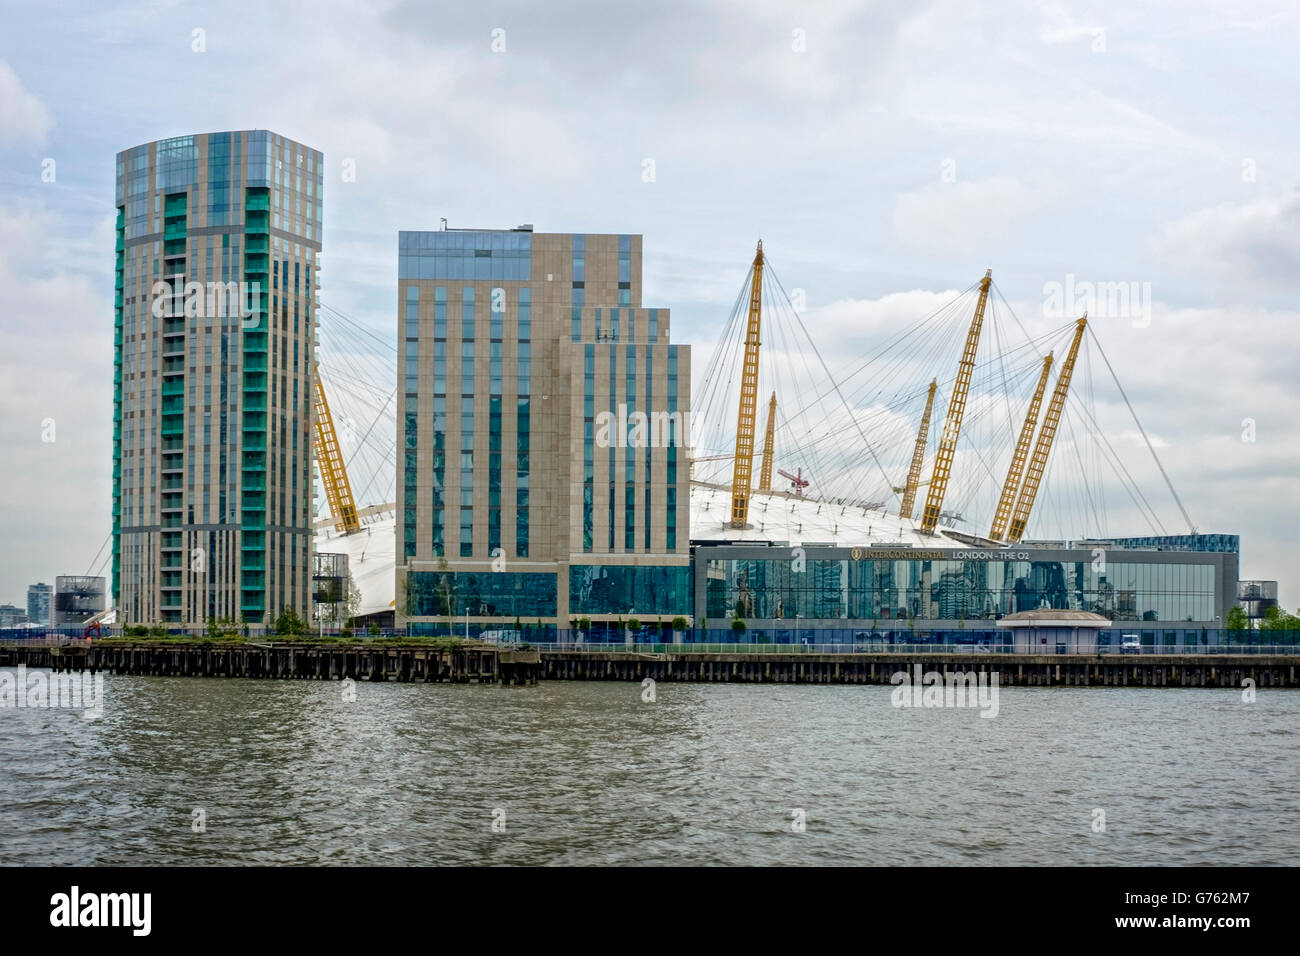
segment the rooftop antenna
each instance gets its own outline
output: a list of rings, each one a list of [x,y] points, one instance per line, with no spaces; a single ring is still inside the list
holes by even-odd
[[[441,227],[442,225],[442,231],[446,231],[448,228],[448,219],[445,217],[440,217]]]

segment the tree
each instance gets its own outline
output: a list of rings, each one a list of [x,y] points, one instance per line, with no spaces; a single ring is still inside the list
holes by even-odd
[[[1264,627],[1269,630],[1290,631],[1300,629],[1300,618],[1285,611],[1278,606],[1273,605],[1264,614]]]
[[[237,635],[238,627],[233,618],[228,616],[219,619],[209,618],[206,623],[205,630],[205,636],[212,640],[219,640]]]
[[[1228,612],[1226,622],[1226,626],[1229,631],[1243,631],[1248,629],[1249,623],[1247,618],[1243,610],[1240,606],[1233,606]]]
[[[274,623],[274,632],[279,635],[300,635],[305,633],[307,627],[294,608],[290,607],[284,609]]]
[[[412,572],[408,572],[401,579],[401,592],[399,605],[405,618],[414,616],[417,604],[417,594],[415,589],[411,587],[410,581]]]
[[[347,598],[346,596],[348,624],[352,625],[356,616],[360,611],[362,606],[363,595],[350,572],[347,579]]]
[[[737,634],[743,633],[747,627],[746,622],[738,616],[731,621],[731,630]]]
[[[686,618],[682,616],[675,616],[671,622],[671,629],[676,632],[684,632],[688,627],[688,622]]]
[[[590,617],[582,617],[577,620],[577,628],[580,633],[585,634],[590,632],[592,624]]]

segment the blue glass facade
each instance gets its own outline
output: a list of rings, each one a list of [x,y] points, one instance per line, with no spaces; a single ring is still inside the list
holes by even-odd
[[[665,450],[666,460],[666,498],[665,523],[666,549],[671,551],[677,548],[677,517],[678,447],[687,436],[679,436],[676,432],[677,425],[675,419],[670,419],[670,440]],[[667,360],[667,395],[668,410],[671,416],[678,412],[678,371],[679,367],[678,346],[669,345]]]
[[[569,610],[571,615],[598,614],[653,614],[691,616],[693,603],[691,567],[685,566],[627,566],[571,565],[569,581]]]
[[[531,410],[531,289],[526,287],[519,289],[517,365],[515,381],[516,405],[516,507],[515,554],[519,557],[529,557]]]
[[[474,459],[475,323],[475,290],[473,286],[462,287],[460,358],[461,362],[460,389],[460,459],[459,557],[469,557],[473,555]]]
[[[446,521],[447,404],[446,388],[447,312],[447,290],[445,286],[436,286],[434,290],[434,334],[433,433],[431,519],[431,554],[437,557],[445,557]]]
[[[554,573],[476,572],[433,571],[429,572],[412,572],[408,577],[409,615],[434,617],[462,615],[512,617],[555,617],[557,610],[557,577]]]
[[[487,231],[448,230],[437,232],[399,232],[399,277],[409,279],[531,281],[532,233],[519,231]]]
[[[1214,563],[1163,563],[1147,560],[1124,560],[1115,552],[1102,568],[1084,551],[1078,561],[912,560],[821,560],[809,557],[801,563],[786,557],[753,560],[707,558],[707,618],[843,620],[993,620],[1012,613],[1044,607],[1082,609],[1117,621],[1214,622],[1220,584]]]
[[[1122,538],[1110,539],[1110,543],[1120,548],[1178,551],[1190,551],[1208,553],[1239,553],[1239,536],[1230,534],[1189,534]]]
[[[592,552],[594,544],[594,428],[595,360],[594,345],[587,343],[584,347],[584,471],[582,508],[583,552]]]
[[[403,323],[404,357],[404,390],[405,402],[402,471],[402,501],[401,526],[403,557],[410,558],[416,553],[416,532],[418,457],[418,416],[417,411],[419,347],[419,287],[409,284],[405,291]]]

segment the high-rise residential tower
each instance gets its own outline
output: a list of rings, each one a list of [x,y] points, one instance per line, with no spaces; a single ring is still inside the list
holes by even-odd
[[[41,582],[29,586],[27,590],[27,614],[29,622],[50,625],[52,618],[52,609],[53,589],[51,585]]]
[[[433,628],[452,617],[475,629],[523,624],[566,627],[577,617],[613,625],[632,616],[649,625],[692,614],[688,516],[689,348],[669,343],[669,313],[641,305],[641,236],[633,235],[542,234],[526,226],[510,230],[450,230],[399,233],[399,353],[397,621]]]
[[[317,276],[321,236],[323,170],[321,153],[267,130],[186,135],[137,146],[117,155],[112,599],[123,622],[197,623],[227,617],[263,623],[289,607],[306,619],[311,609],[312,404]]]

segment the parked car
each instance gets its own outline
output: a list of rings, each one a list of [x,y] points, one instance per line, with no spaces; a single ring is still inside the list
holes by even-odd
[[[1120,654],[1129,653],[1140,654],[1142,649],[1139,635],[1135,634],[1124,634],[1121,639]]]

